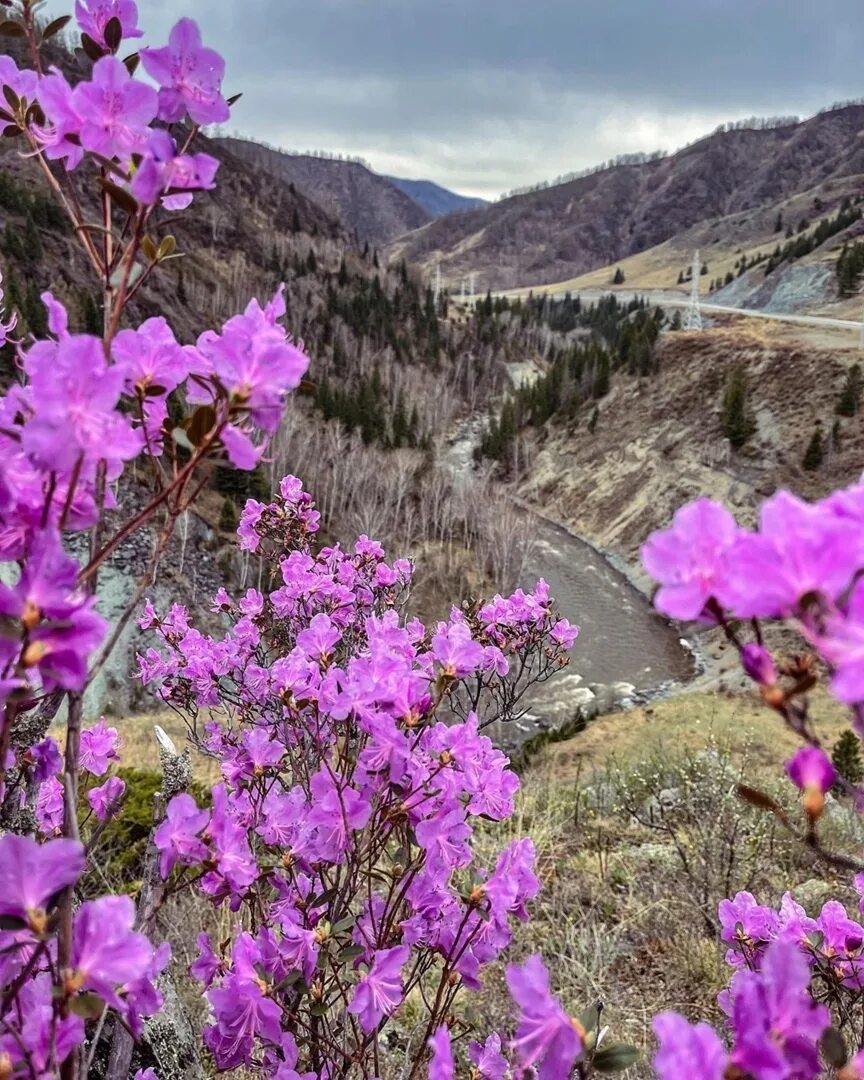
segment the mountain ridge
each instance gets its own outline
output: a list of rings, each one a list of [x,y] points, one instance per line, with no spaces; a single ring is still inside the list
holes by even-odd
[[[822,190],[827,206],[832,198],[832,185],[861,175],[864,188],[864,106],[856,103],[823,112],[798,124],[717,131],[668,156],[633,164],[620,164],[549,187],[510,196],[485,208],[437,219],[394,241],[389,250],[390,258],[413,261],[428,270],[440,261],[444,279],[452,283],[475,271],[481,288],[509,288],[567,280],[655,246],[696,224],[747,211],[762,212],[804,190]]]

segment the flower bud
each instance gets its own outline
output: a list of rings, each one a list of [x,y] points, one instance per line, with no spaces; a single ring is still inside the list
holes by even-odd
[[[773,686],[777,680],[777,671],[770,653],[761,645],[756,643],[750,643],[742,647],[740,655],[742,665],[747,675],[756,682],[764,686]]]

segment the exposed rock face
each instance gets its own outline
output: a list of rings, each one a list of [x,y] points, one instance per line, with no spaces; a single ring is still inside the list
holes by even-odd
[[[830,196],[831,182],[864,173],[864,106],[854,105],[824,113],[802,123],[764,130],[741,130],[713,134],[666,158],[639,164],[617,166],[569,182],[503,200],[483,210],[441,218],[394,243],[390,254],[432,266],[440,260],[445,278],[456,282],[469,271],[477,271],[481,287],[506,288],[565,280],[656,245],[700,222],[746,211],[773,213],[776,202],[817,187]]]
[[[860,474],[864,451],[864,418],[860,415],[840,421],[839,442],[816,472],[805,472],[800,465],[817,420],[829,442],[835,418],[835,407],[849,365],[860,358],[856,350],[841,351],[803,343],[799,346],[775,335],[768,323],[752,331],[716,329],[697,334],[673,333],[661,337],[659,374],[649,378],[615,377],[610,393],[599,402],[599,421],[592,436],[584,419],[570,426],[552,423],[540,434],[529,476],[520,486],[520,495],[530,504],[638,568],[638,548],[652,530],[667,525],[679,505],[702,494],[719,499],[737,511],[745,523],[753,523],[759,501],[784,486],[807,498],[819,497],[839,485],[853,482]],[[721,430],[720,403],[728,371],[743,362],[749,379],[748,398],[758,429],[741,451],[732,451]]]

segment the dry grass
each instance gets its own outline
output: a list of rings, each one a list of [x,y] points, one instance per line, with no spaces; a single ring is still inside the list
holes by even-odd
[[[567,781],[601,768],[613,758],[626,760],[663,753],[698,752],[718,742],[729,744],[732,758],[737,762],[745,759],[760,771],[777,771],[800,743],[785,727],[780,718],[762,705],[756,694],[725,695],[705,692],[692,692],[655,702],[648,706],[602,717],[573,739],[546,747],[541,763],[557,779]],[[810,705],[815,727],[824,743],[830,747],[848,724],[844,711],[824,690],[813,695]]]

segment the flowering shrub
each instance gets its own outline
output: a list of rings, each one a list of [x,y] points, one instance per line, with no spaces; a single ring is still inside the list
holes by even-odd
[[[403,559],[389,565],[380,546],[362,536],[352,552],[312,546],[319,518],[297,478],[285,477],[274,503],[247,502],[239,528],[241,546],[265,559],[272,583],[267,595],[252,588],[236,600],[222,590],[213,603],[230,625],[221,639],[198,633],[179,606],[162,618],[148,605],[140,625],[157,633],[162,645],[140,658],[141,674],[170,706],[183,711],[200,749],[218,758],[224,782],[214,787],[212,809],[202,811],[188,794],[176,795],[154,837],[163,873],[177,890],[188,883],[242,915],[243,932],[216,945],[203,933],[192,972],[201,983],[213,1015],[204,1037],[219,1069],[261,1063],[273,1076],[301,1067],[319,1075],[332,1069],[377,1074],[383,1049],[380,1037],[388,1018],[408,999],[416,1015],[411,1061],[415,1070],[430,1039],[441,1076],[450,1060],[448,1030],[461,1033],[457,1000],[462,989],[479,990],[483,971],[511,942],[511,919],[527,919],[527,905],[539,890],[530,838],[513,841],[491,866],[477,866],[470,843],[476,818],[499,821],[512,815],[519,780],[483,731],[477,708],[486,699],[496,702],[495,718],[511,716],[529,686],[563,664],[577,631],[554,613],[545,584],[451,616],[430,631],[417,620],[404,624],[398,609],[412,570]],[[544,1076],[567,1076],[583,1048],[582,1037],[550,991],[545,967],[536,955],[506,974],[521,1017],[509,1054],[522,1070],[537,1065]],[[509,1067],[498,1035],[473,1053],[492,1077]]]
[[[223,61],[203,44],[196,24],[185,18],[176,25],[165,48],[149,48],[120,59],[124,41],[142,36],[132,0],[78,0],[76,12],[90,69],[73,87],[59,70],[43,68],[41,45],[65,26],[68,17],[45,24],[34,0],[4,0],[2,35],[22,40],[33,67],[21,70],[9,55],[0,56],[0,116],[5,134],[33,159],[67,214],[102,289],[103,337],[69,333],[66,309],[49,292],[43,295],[50,335],[43,341],[17,336],[15,315],[0,313],[0,344],[14,347],[20,376],[0,399],[0,556],[6,563],[0,594],[0,838],[0,1076],[77,1076],[88,1069],[96,1044],[84,1051],[85,1022],[111,1013],[135,1036],[162,1002],[154,981],[171,956],[168,946],[151,947],[131,898],[109,895],[73,908],[73,890],[90,862],[101,826],[121,808],[125,784],[107,770],[116,758],[117,732],[100,722],[82,732],[82,695],[108,628],[95,603],[99,568],[124,539],[159,516],[162,529],[156,560],[178,517],[193,500],[214,464],[251,470],[279,422],[285,395],[297,386],[309,362],[278,322],[285,311],[281,290],[263,307],[256,300],[219,330],[204,331],[195,345],[180,346],[164,318],[149,319],[138,327],[124,326],[124,313],[143,284],[177,251],[160,211],[187,207],[196,192],[213,187],[219,163],[193,146],[198,124],[227,120],[229,107],[221,92]],[[105,512],[115,508],[114,491],[129,461],[144,460],[152,477],[148,502],[132,517],[109,530]],[[82,565],[63,550],[63,535],[89,532],[89,550]],[[64,752],[46,731],[64,698],[69,708]],[[152,82],[135,77],[139,59]],[[102,206],[99,225],[91,221],[94,206]]]
[[[859,894],[864,892],[864,865],[824,846],[819,830],[829,790],[843,792],[859,812],[864,804],[864,790],[839,778],[809,717],[806,695],[825,668],[835,697],[850,708],[851,726],[860,738],[864,732],[864,589],[860,574],[864,565],[864,484],[858,484],[811,505],[781,491],[762,505],[758,530],[743,530],[723,506],[704,498],[679,510],[670,528],[652,535],[643,548],[643,563],[659,584],[655,605],[665,615],[720,627],[738,651],[744,671],[756,683],[765,704],[776,712],[804,743],[785,766],[788,777],[801,793],[804,824],[798,827],[772,798],[744,786],[739,795],[770,813],[826,864],[852,875]],[[726,958],[736,973],[719,1003],[729,1017],[731,1051],[706,1024],[690,1027],[684,1018],[668,1013],[654,1021],[661,1048],[654,1063],[660,1076],[671,1080],[690,1075],[813,1078],[830,1065],[846,1080],[864,1076],[861,1030],[861,1004],[864,927],[836,901],[829,901],[814,919],[787,893],[778,911],[761,905],[746,891],[720,904],[721,937],[731,946]],[[791,658],[776,655],[766,646],[765,626],[774,623],[793,629],[800,635],[804,652]]]

